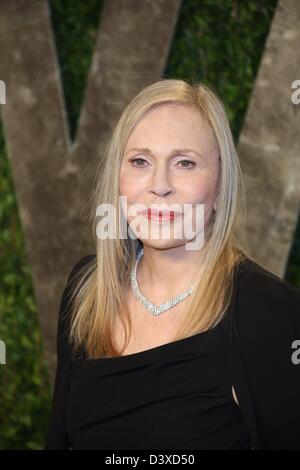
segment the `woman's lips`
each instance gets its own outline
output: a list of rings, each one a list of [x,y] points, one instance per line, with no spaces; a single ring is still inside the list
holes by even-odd
[[[161,210],[161,211],[154,209],[150,209],[142,211],[141,212],[142,215],[147,217],[150,220],[162,222],[160,221],[171,221],[180,216],[181,216],[181,213],[175,211]]]

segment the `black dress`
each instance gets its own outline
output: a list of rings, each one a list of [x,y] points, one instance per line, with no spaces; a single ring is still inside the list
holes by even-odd
[[[66,320],[62,318],[69,292],[69,281],[80,267],[92,259],[93,254],[80,260],[72,270],[62,297],[58,327],[58,361],[52,408],[45,449],[103,449],[107,450],[140,449],[170,449],[300,449],[300,367],[291,360],[293,340],[300,339],[300,291],[247,258],[239,267],[235,274],[233,302],[225,316],[218,325],[208,331],[130,355],[110,358],[90,359],[83,357],[74,357],[67,341]],[[232,397],[233,384],[239,401],[239,407]]]

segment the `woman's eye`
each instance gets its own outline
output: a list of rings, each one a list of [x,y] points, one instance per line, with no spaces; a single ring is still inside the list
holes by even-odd
[[[184,160],[177,162],[180,163],[185,163],[192,164],[192,166],[185,166],[184,164],[183,168],[185,168],[189,169],[194,167],[195,165],[196,164],[192,161],[188,160]]]
[[[141,162],[145,162],[147,161],[141,158],[136,158],[131,160],[132,164],[134,162],[143,161]],[[139,167],[142,165],[132,165],[135,166]]]
[[[176,163],[179,164],[185,164],[181,167],[185,169],[190,169],[194,167],[196,165],[195,162],[185,159],[187,160],[182,160]],[[136,164],[132,166],[136,167],[140,167],[140,168],[144,167],[143,162],[144,162],[147,163],[147,162],[145,159],[141,158],[135,158],[129,161],[132,163],[136,163]],[[137,162],[142,162],[141,164],[140,164]]]

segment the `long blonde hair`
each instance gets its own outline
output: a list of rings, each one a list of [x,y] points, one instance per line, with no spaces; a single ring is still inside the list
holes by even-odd
[[[74,351],[83,347],[88,358],[120,356],[126,347],[131,336],[132,328],[129,312],[126,305],[125,292],[131,269],[135,262],[137,253],[142,244],[139,239],[113,237],[100,240],[96,235],[96,207],[103,202],[119,208],[119,175],[122,158],[126,143],[136,123],[150,108],[165,103],[178,103],[198,109],[213,130],[219,149],[221,171],[218,192],[218,207],[210,221],[209,237],[201,267],[201,283],[199,278],[196,288],[190,297],[184,320],[173,339],[175,341],[212,328],[223,318],[230,303],[233,290],[233,282],[234,270],[239,262],[250,255],[246,252],[245,221],[245,193],[242,175],[225,108],[217,94],[212,88],[200,83],[191,84],[184,80],[176,79],[160,79],[145,88],[128,104],[114,128],[98,166],[93,190],[90,199],[90,219],[89,224],[96,250],[96,257],[78,273],[77,279],[81,279],[73,290],[71,298],[72,302],[69,340],[73,343]],[[113,329],[116,317],[120,319],[124,327],[125,339],[122,351],[118,350],[113,338]],[[117,231],[120,226],[117,220]]]

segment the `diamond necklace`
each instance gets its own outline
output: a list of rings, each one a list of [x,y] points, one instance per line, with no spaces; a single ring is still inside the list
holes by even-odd
[[[160,305],[156,305],[154,304],[142,294],[140,290],[138,285],[136,273],[137,269],[137,265],[144,252],[143,247],[138,254],[135,264],[132,269],[130,274],[132,291],[139,302],[148,310],[154,315],[158,315],[166,311],[175,306],[182,301],[192,293],[194,289],[194,284],[188,289],[184,292]]]

